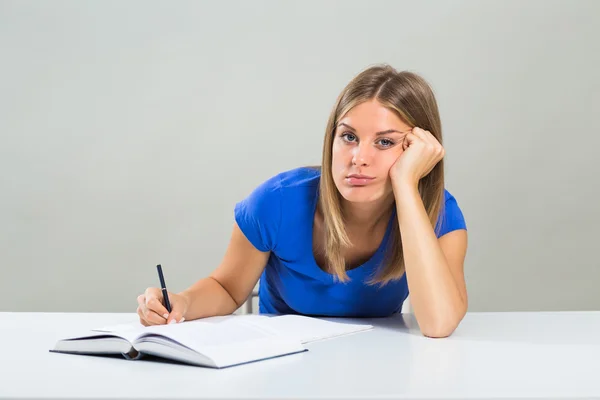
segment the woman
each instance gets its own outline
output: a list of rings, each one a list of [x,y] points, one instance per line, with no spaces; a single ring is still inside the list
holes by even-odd
[[[138,299],[138,313],[142,324],[149,325],[180,322],[210,316],[231,314],[245,302],[259,279],[259,308],[261,313],[297,313],[314,316],[381,317],[399,312],[409,292],[414,313],[422,333],[430,337],[446,337],[454,331],[468,309],[463,267],[467,246],[466,224],[455,198],[444,188],[443,149],[441,142],[441,125],[436,101],[430,86],[418,75],[408,72],[398,72],[388,65],[378,65],[365,69],[349,83],[337,99],[326,128],[321,167],[305,167],[283,172],[263,182],[247,198],[235,205],[235,223],[230,241],[222,262],[210,276],[200,280],[179,294],[169,293],[172,310],[169,314],[163,305],[160,288],[148,288]]]

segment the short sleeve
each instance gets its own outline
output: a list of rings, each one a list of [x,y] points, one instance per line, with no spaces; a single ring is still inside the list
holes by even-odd
[[[445,200],[444,205],[440,211],[440,213],[436,227],[436,232],[438,238],[452,231],[462,229],[467,229],[465,220],[462,212],[455,197],[445,190]]]
[[[281,186],[279,178],[276,176],[262,183],[257,187],[245,198],[236,204],[234,210],[235,220],[241,230],[249,241],[260,251],[264,252],[273,250],[276,245],[279,229],[281,222]]]

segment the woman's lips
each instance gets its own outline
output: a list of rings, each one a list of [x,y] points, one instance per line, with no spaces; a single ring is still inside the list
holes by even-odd
[[[361,175],[349,175],[346,179],[347,183],[353,186],[365,186],[372,182],[375,179],[372,177]]]

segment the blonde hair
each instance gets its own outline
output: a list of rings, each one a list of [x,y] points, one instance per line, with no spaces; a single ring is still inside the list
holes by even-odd
[[[324,219],[323,249],[329,272],[343,282],[349,281],[343,254],[343,249],[352,245],[346,232],[341,203],[341,196],[334,182],[332,174],[332,147],[337,123],[351,109],[361,103],[375,99],[383,106],[395,112],[401,120],[412,127],[417,126],[430,132],[442,144],[441,124],[437,104],[432,90],[426,81],[417,74],[406,71],[399,72],[387,64],[379,64],[365,69],[353,78],[342,91],[338,97],[328,120],[324,137],[319,194],[319,203]],[[378,270],[377,276],[373,276],[368,283],[382,285],[402,277],[405,270],[398,219],[394,218],[383,263]],[[444,203],[444,167],[442,159],[428,175],[422,178],[417,186],[432,226],[435,228]]]

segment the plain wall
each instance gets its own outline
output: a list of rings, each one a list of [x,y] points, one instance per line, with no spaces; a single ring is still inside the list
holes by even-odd
[[[560,310],[600,310],[598,244],[600,213],[598,166],[600,99],[600,2],[596,1],[212,1],[0,1],[0,6],[0,284],[0,311],[46,311],[135,312],[137,295],[148,286],[158,286],[155,264],[162,263],[169,289],[178,292],[209,273],[221,260],[232,230],[234,205],[262,181],[283,170],[320,162],[325,124],[337,95],[354,75],[371,64],[384,63],[421,74],[431,83],[439,101],[446,152],[446,188],[456,197],[466,217],[470,237],[465,269],[471,311]]]

